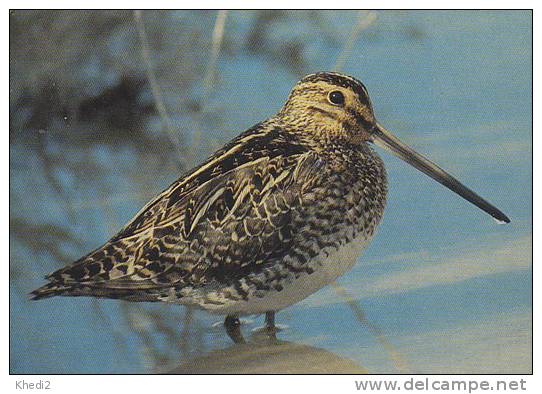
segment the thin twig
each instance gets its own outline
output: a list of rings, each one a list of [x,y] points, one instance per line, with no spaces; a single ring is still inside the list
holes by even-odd
[[[399,351],[395,347],[386,337],[382,329],[377,325],[369,321],[359,303],[349,294],[345,288],[334,282],[332,286],[337,294],[347,303],[355,315],[359,322],[366,326],[370,332],[374,335],[388,353],[393,362],[396,369],[402,373],[408,373],[410,372],[406,361]]]
[[[201,142],[202,126],[202,121],[206,111],[207,103],[215,83],[217,61],[219,56],[223,41],[226,21],[228,10],[219,10],[216,17],[212,35],[211,49],[203,84],[203,94],[200,111],[195,116],[195,120],[192,144],[191,149],[192,154],[191,161],[195,161],[197,153]]]
[[[65,206],[68,219],[74,225],[77,221],[76,211],[74,208],[72,200],[69,194],[65,192],[61,184],[55,175],[57,169],[56,167],[64,161],[56,159],[58,158],[51,157],[47,150],[47,143],[48,145],[47,135],[45,131],[40,130],[38,133],[38,149],[37,151],[39,156],[42,161],[42,165],[45,177],[53,189],[61,198]]]
[[[386,350],[390,356],[397,370],[404,373],[408,373],[409,369],[404,358],[391,342],[386,338],[385,334],[381,328],[368,320],[360,304],[349,294],[345,288],[334,282],[332,286],[337,294],[346,302],[360,323],[366,326]],[[334,71],[340,71],[344,66],[348,58],[351,55],[353,47],[361,32],[371,25],[377,18],[376,12],[370,11],[367,13],[360,11],[358,15],[358,21],[353,27],[340,53],[334,66]]]
[[[121,360],[125,360],[129,358],[129,353],[127,341],[122,330],[117,327],[111,320],[108,314],[105,313],[97,299],[93,298],[91,304],[94,312],[105,327],[107,333],[112,336],[114,342],[116,346],[116,348],[119,352],[114,351],[114,359],[117,367],[121,364]]]
[[[376,20],[377,16],[376,12],[372,11],[367,12],[359,11],[357,23],[353,26],[347,39],[340,53],[334,66],[334,70],[339,71],[343,68],[347,60],[350,56],[354,45],[358,38],[361,32],[367,28]]]
[[[146,68],[146,72],[156,108],[162,121],[164,127],[170,139],[180,154],[182,154],[181,146],[178,135],[174,130],[170,119],[168,115],[161,91],[154,72],[150,52],[150,48],[147,37],[141,11],[139,10],[134,10],[134,17],[141,45],[141,52]]]
[[[194,309],[191,305],[187,305],[184,312],[185,312],[184,316],[183,327],[180,337],[179,345],[183,354],[187,355],[190,354],[190,350],[191,328],[194,318]]]
[[[219,10],[216,18],[212,36],[211,54],[207,66],[206,74],[204,80],[204,88],[203,101],[205,106],[206,100],[213,87],[215,80],[216,66],[222,45],[224,36],[224,29],[228,11],[226,10]]]

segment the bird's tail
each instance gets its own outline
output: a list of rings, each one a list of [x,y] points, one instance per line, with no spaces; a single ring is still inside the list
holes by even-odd
[[[162,288],[141,289],[125,288],[109,288],[100,286],[100,284],[64,283],[53,281],[31,292],[29,296],[31,300],[38,300],[58,296],[87,296],[100,298],[121,299],[134,302],[156,302],[161,301],[164,295],[162,291],[154,291],[157,290],[162,290]]]
[[[37,300],[50,297],[62,295],[71,289],[71,287],[64,285],[59,283],[51,282],[33,291],[29,295],[31,300]]]

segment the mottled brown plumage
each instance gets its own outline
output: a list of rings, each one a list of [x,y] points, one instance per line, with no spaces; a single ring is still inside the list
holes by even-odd
[[[363,248],[371,238],[384,210],[387,188],[384,164],[368,144],[373,141],[383,144],[418,168],[502,220],[506,217],[468,189],[452,183],[449,176],[433,164],[408,150],[376,122],[367,92],[363,84],[354,78],[336,73],[317,73],[305,77],[293,89],[287,101],[278,114],[244,132],[200,165],[187,173],[149,203],[117,234],[101,247],[47,277],[50,283],[32,292],[34,299],[58,295],[117,298],[133,301],[162,301],[194,305],[213,312],[229,315],[226,321],[230,335],[235,339],[236,315],[268,312],[268,321],[272,321],[271,313],[299,301],[330,282],[350,268]]]

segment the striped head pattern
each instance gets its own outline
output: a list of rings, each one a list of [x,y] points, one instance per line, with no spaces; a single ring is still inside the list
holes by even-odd
[[[296,128],[308,136],[326,142],[337,142],[342,141],[356,144],[371,140],[371,133],[376,123],[371,103],[366,88],[359,80],[343,74],[331,72],[321,72],[307,75],[294,86],[286,103],[278,115],[286,119],[290,126],[299,126]]]

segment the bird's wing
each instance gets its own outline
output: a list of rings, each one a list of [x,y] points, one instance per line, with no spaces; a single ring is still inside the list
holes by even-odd
[[[292,238],[292,232],[290,220],[293,212],[301,207],[303,195],[314,181],[319,170],[319,160],[313,153],[294,150],[286,154],[251,156],[251,160],[219,175],[198,183],[196,187],[185,183],[186,192],[179,194],[177,185],[183,185],[182,180],[153,201],[120,233],[105,245],[74,264],[52,274],[49,279],[59,281],[113,289],[145,289],[183,284],[202,285],[212,280],[222,280],[242,273],[274,257],[278,257],[288,249]]]

